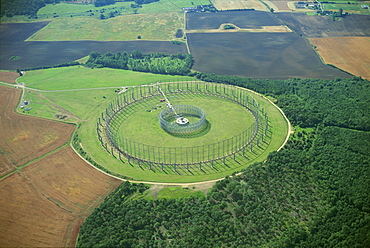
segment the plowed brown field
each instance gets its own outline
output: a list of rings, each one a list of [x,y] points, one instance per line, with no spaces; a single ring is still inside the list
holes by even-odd
[[[0,81],[10,83],[15,83],[15,79],[19,76],[19,74],[15,72],[5,71],[0,71]]]
[[[95,170],[78,157],[70,147],[65,147],[55,153],[30,164],[21,171],[13,174],[0,181],[0,247],[18,247],[22,246],[37,247],[41,246],[56,247],[62,247],[73,246],[80,226],[84,218],[88,216],[120,182]]]
[[[79,228],[83,221],[120,182],[96,170],[83,161],[69,146],[58,150],[31,163],[23,168],[19,166],[35,158],[42,156],[68,141],[73,130],[72,125],[19,115],[13,112],[14,107],[18,101],[21,90],[0,86],[0,165],[3,170],[0,175],[3,175],[14,170],[18,167],[18,170],[0,180],[0,247],[74,247]]]
[[[0,176],[8,172],[10,168],[14,168],[22,165],[36,158],[41,156],[66,143],[69,139],[74,129],[73,125],[26,116],[16,114],[14,111],[22,90],[1,86],[0,87],[0,153],[0,161],[6,161],[0,164]]]
[[[331,64],[354,75],[363,77],[364,78],[370,80],[370,37],[332,37],[328,38],[312,38],[310,39],[313,45],[317,47],[316,49],[323,59],[327,64]]]

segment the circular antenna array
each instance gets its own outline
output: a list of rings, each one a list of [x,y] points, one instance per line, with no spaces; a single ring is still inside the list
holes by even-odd
[[[162,129],[169,133],[180,134],[184,134],[194,132],[200,129],[205,125],[206,121],[206,116],[204,112],[201,108],[195,106],[189,105],[170,105],[159,113],[159,122]],[[191,118],[193,121],[188,120]]]
[[[98,120],[97,127],[98,138],[104,148],[119,160],[133,162],[139,165],[148,164],[150,169],[158,167],[164,170],[168,166],[176,170],[183,167],[187,170],[198,167],[201,171],[203,166],[206,162],[212,165],[217,161],[224,161],[231,156],[235,160],[237,154],[244,157],[249,153],[253,153],[255,148],[259,148],[261,143],[265,141],[269,125],[268,117],[263,108],[261,109],[259,104],[247,91],[240,88],[228,85],[194,81],[196,82],[189,82],[160,83],[133,87],[117,96],[106,109]],[[178,142],[179,135],[195,133],[203,128],[208,128],[206,114],[201,108],[191,105],[172,105],[166,96],[173,97],[190,95],[189,96],[214,99],[219,98],[237,104],[246,110],[251,114],[253,121],[248,122],[240,132],[214,141],[207,141],[190,146],[180,145],[187,142]],[[156,140],[150,143],[140,140],[136,140],[134,136],[128,137],[120,129],[133,114],[137,113],[137,109],[144,109],[145,102],[153,100],[157,99],[161,102],[165,102],[166,106],[158,115],[158,123],[161,129],[174,136],[173,140],[177,142],[175,146],[171,146]],[[155,109],[160,108],[156,104]],[[209,121],[217,121],[215,118]],[[159,141],[164,137],[158,137]]]

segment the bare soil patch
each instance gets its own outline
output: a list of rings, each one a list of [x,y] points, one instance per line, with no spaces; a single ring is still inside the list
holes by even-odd
[[[15,83],[16,78],[20,76],[19,75],[17,72],[4,71],[0,71],[0,81],[10,83]]]
[[[227,23],[232,24],[236,26],[241,29],[260,29],[265,26],[281,26],[282,24],[274,15],[268,12],[258,11],[225,11],[227,12],[203,13],[188,13],[186,16],[186,30],[214,29],[219,29],[221,25]]]
[[[313,45],[317,47],[316,49],[325,62],[325,63],[334,65],[354,75],[363,77],[364,78],[370,80],[370,37],[332,37],[328,38],[312,38],[310,39]]]
[[[287,25],[291,29],[297,33],[309,38],[341,37],[342,36],[370,36],[370,31],[369,27],[370,19],[370,15],[350,15],[337,21],[333,21],[330,17],[326,16],[310,16],[303,13],[297,13],[279,12],[274,14]]]
[[[247,32],[232,32],[230,33],[191,33],[187,34],[188,43],[195,62],[193,69],[207,73],[214,73],[218,75],[227,75],[256,78],[272,79],[303,78],[315,78],[332,79],[336,77],[340,77],[347,78],[351,76],[339,70],[324,64],[309,44],[308,40],[293,33],[285,32],[286,33],[278,32],[271,33],[263,32],[259,33]]]
[[[17,167],[45,154],[66,143],[69,139],[74,129],[73,125],[21,115],[14,112],[16,106],[22,90],[1,86],[0,87],[0,116],[2,117],[0,120],[0,150],[5,158],[1,159],[10,161],[4,166],[13,166]]]

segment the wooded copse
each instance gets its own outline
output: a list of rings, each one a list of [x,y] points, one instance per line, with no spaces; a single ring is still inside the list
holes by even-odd
[[[35,0],[31,1],[27,0],[1,0],[0,17],[7,16],[7,17],[11,17],[15,15],[24,15],[35,16],[38,10],[43,7],[46,6],[46,3],[52,3],[55,1],[47,0]]]
[[[107,67],[111,68],[131,70],[135,71],[148,72],[160,74],[181,75],[188,75],[193,64],[193,59],[191,55],[187,54],[167,55],[163,53],[158,53],[144,54],[140,51],[136,50],[129,53],[125,52],[111,53],[106,53],[103,55],[97,52],[91,52],[89,58],[89,59],[86,63],[86,65],[92,68],[96,68]]]
[[[149,200],[141,199],[122,201],[122,196],[115,195],[108,199],[82,224],[77,247],[105,246],[110,247],[299,247],[370,247],[370,197],[368,193],[370,186],[370,139],[368,115],[370,111],[369,96],[369,82],[360,78],[327,80],[309,79],[294,79],[277,81],[250,79],[243,79],[232,77],[198,74],[204,79],[214,78],[230,84],[243,85],[269,95],[277,100],[277,104],[284,109],[296,125],[311,127],[306,129],[299,128],[281,151],[271,153],[265,162],[257,163],[247,168],[238,176],[229,177],[218,182],[205,197],[190,197],[178,199],[165,199]],[[286,99],[293,99],[301,104],[292,104]],[[306,115],[317,117],[314,121]]]

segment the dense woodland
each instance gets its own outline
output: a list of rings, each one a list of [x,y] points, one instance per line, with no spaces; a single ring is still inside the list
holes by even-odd
[[[120,69],[126,69],[135,71],[148,72],[160,74],[181,75],[188,75],[193,64],[193,59],[191,55],[187,54],[167,55],[163,53],[159,53],[143,54],[140,50],[136,50],[129,53],[125,52],[109,53],[101,54],[97,52],[91,52],[88,60],[86,63],[86,65],[92,68],[97,68],[106,67]]]
[[[135,187],[144,187],[125,182],[97,208],[81,227],[78,243],[78,247],[370,247],[370,123],[369,82],[360,78],[327,80],[311,79],[294,79],[279,81],[245,79],[204,74],[196,74],[204,80],[233,84],[247,87],[275,98],[277,103],[286,113],[297,130],[282,151],[271,153],[265,162],[255,164],[247,168],[238,176],[229,177],[218,182],[205,197],[190,197],[178,199],[165,199],[149,200],[141,199],[129,200],[130,195],[138,191],[124,192]]]
[[[25,15],[33,18],[37,16],[36,15],[39,9],[46,6],[46,4],[56,4],[62,2],[61,0],[1,0],[0,17],[6,16],[8,17],[12,17],[16,15]],[[116,0],[95,0],[93,4],[96,7],[100,7],[115,4]],[[130,0],[139,5],[146,4],[159,1],[160,0]],[[88,2],[90,1],[85,1]]]
[[[58,3],[61,1],[59,0],[1,0],[0,17],[6,16],[8,17],[12,17],[16,15],[37,16],[36,15],[39,9],[46,6],[46,4],[51,4]]]

